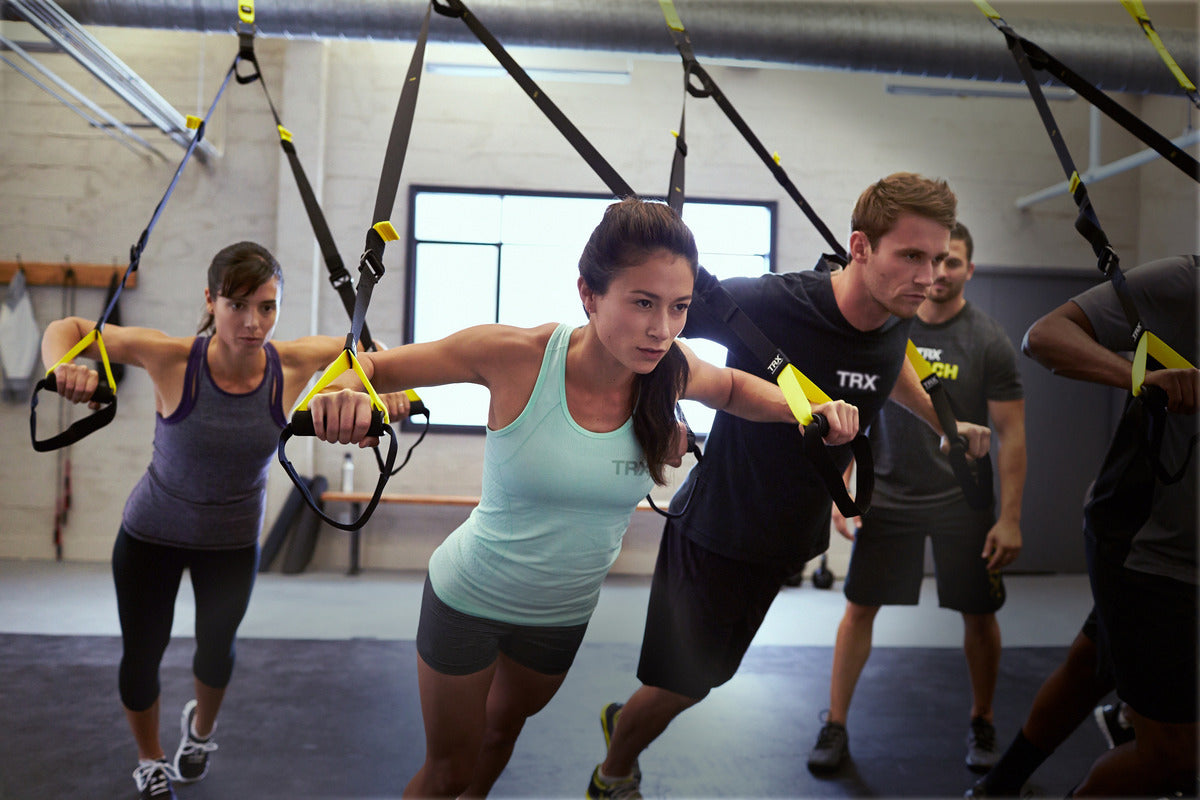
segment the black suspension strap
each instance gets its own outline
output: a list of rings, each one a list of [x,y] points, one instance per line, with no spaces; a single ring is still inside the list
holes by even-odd
[[[950,445],[948,456],[950,464],[969,506],[977,511],[991,508],[994,502],[993,471],[990,455],[985,453],[982,457],[972,461],[967,458],[968,441],[957,433],[957,419],[952,407],[950,397],[933,368],[910,340],[907,345],[906,357],[916,370],[922,385],[930,398],[939,421]]]
[[[675,411],[677,419],[685,426],[686,436],[686,452],[692,453],[698,465],[703,459],[703,455],[697,442],[695,434],[687,422],[680,405],[676,402]],[[687,498],[678,512],[673,512],[659,508],[649,493],[646,495],[646,499],[653,510],[666,518],[677,519],[685,515],[690,506],[697,485],[693,483]]]
[[[1130,329],[1128,345],[1134,352],[1131,392],[1135,397],[1142,396],[1147,357],[1152,357],[1167,368],[1195,368],[1189,362],[1144,327],[1130,293],[1116,253],[1105,234],[1058,126],[1034,74],[1029,52],[1032,47],[1039,66],[1062,79],[1058,64],[1035,45],[1017,34],[985,0],[973,0],[989,20],[1004,36],[1069,182],[1072,196],[1079,211],[1074,227],[1089,243],[1098,259],[1098,268],[1111,282]],[[1158,447],[1161,443],[1161,431],[1156,435],[1151,431],[1151,443],[1160,478],[1168,477],[1158,461]],[[1160,418],[1165,412],[1165,400],[1157,396],[1146,400],[1148,410],[1161,406]],[[1194,179],[1200,180],[1195,159],[1183,154],[1192,164],[1186,171]],[[1192,451],[1189,445],[1188,458]]]
[[[286,157],[327,270],[330,283],[338,294],[349,318],[353,315],[356,298],[352,278],[345,266],[322,209],[304,169],[293,140],[293,134],[283,123],[271,96],[254,51],[255,19],[252,1],[239,4],[239,57],[254,67],[253,74],[237,75],[239,83],[259,82],[275,123],[281,148]],[[369,350],[374,349],[374,343],[365,321],[362,330],[362,346]]]
[[[353,319],[356,303],[356,294],[352,278],[345,266],[322,209],[304,169],[293,140],[293,133],[285,127],[273,101],[254,50],[255,18],[253,1],[239,3],[239,58],[253,66],[253,73],[244,75],[240,73],[236,77],[240,84],[259,83],[276,125],[281,148],[286,157],[323,259],[330,283],[339,296],[348,316]],[[394,476],[407,465],[414,451],[423,441],[429,429],[430,419],[428,407],[413,389],[407,393],[410,401],[409,417],[424,416],[425,422],[417,439],[410,447],[402,463],[390,473]],[[365,350],[374,352],[377,348],[364,318],[359,341]],[[383,470],[385,462],[377,446],[373,450],[379,468]],[[403,153],[407,148],[407,137],[398,145]],[[394,205],[394,193],[387,205],[389,209]]]
[[[434,9],[440,14],[461,19],[538,107],[548,119],[584,159],[615,196],[624,198],[637,195],[632,189],[555,104],[461,0],[431,0]]]
[[[231,79],[236,73],[242,57],[240,52],[234,59],[203,119],[188,115],[186,124],[195,131],[166,190],[157,205],[149,222],[130,251],[130,260],[118,286],[112,291],[108,303],[93,329],[51,367],[37,384],[31,397],[30,426],[32,444],[35,451],[46,452],[72,444],[110,423],[115,417],[117,407],[116,384],[103,339],[102,330],[113,311],[130,275],[138,269],[142,255],[151,234],[193,153],[203,138],[207,123]],[[104,378],[91,399],[102,406],[92,414],[74,422],[65,431],[44,440],[37,439],[36,411],[39,391],[57,391],[54,371],[60,364],[70,363],[94,342],[99,352]]]
[[[675,8],[673,0],[658,0],[674,43],[682,58],[684,70],[684,105],[688,94],[698,98],[711,97],[767,167],[777,181],[844,263],[848,257],[844,247],[796,187],[781,164],[778,154],[770,153],[702,65],[697,61],[687,32]],[[668,201],[677,211],[682,208],[683,192],[683,164],[687,152],[682,117],[672,165]],[[693,82],[692,77],[699,81],[699,85]]]
[[[312,509],[328,523],[342,530],[352,531],[361,528],[373,513],[391,476],[397,453],[396,437],[389,424],[388,413],[358,361],[356,351],[373,288],[384,273],[383,255],[386,243],[400,238],[389,220],[398,190],[415,112],[433,1],[425,14],[394,117],[386,149],[373,212],[373,222],[367,232],[364,252],[360,259],[360,272],[351,324],[343,353],[339,355],[293,412],[291,420],[281,433],[277,450],[280,463]],[[379,460],[380,473],[373,496],[358,519],[350,523],[343,523],[326,515],[312,496],[306,483],[297,473],[285,453],[286,442],[293,436],[312,436],[314,432],[311,414],[307,409],[308,401],[348,369],[353,369],[370,397],[373,410],[369,436],[386,435],[390,440],[387,458]],[[410,401],[421,402],[414,393],[409,393]],[[421,403],[421,408],[409,413],[428,413]]]
[[[1130,349],[1135,349],[1145,330],[1136,308],[1132,301],[1119,265],[1119,258],[1106,235],[1052,112],[1034,73],[1035,62],[1031,61],[1030,52],[1032,47],[1038,66],[1061,78],[1060,71],[1054,65],[1061,66],[1035,45],[1017,34],[985,0],[973,0],[997,30],[1002,33],[1019,69],[1070,186],[1070,193],[1078,209],[1075,228],[1088,242],[1098,260],[1098,268],[1113,284],[1130,327]],[[1182,154],[1192,165],[1189,175],[1200,180],[1197,162],[1186,154]]]

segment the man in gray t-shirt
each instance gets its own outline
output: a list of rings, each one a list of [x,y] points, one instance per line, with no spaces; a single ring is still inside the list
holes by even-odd
[[[962,290],[974,272],[972,239],[960,222],[952,232],[948,257],[935,270],[934,281],[914,320],[909,336],[942,383],[959,420],[992,426],[998,437],[999,507],[970,509],[937,436],[893,404],[886,405],[870,429],[876,479],[872,507],[857,527],[833,510],[835,528],[855,544],[844,587],[847,604],[834,647],[829,714],[807,763],[814,773],[834,772],[848,756],[847,716],[855,685],[870,654],[874,618],[882,605],[916,605],[924,573],[925,537],[932,541],[940,606],[961,612],[965,625],[964,647],[973,694],[968,733],[967,766],[985,772],[996,761],[993,697],[998,675],[1001,639],[995,613],[1006,599],[999,570],[1014,561],[1021,548],[1020,514],[1025,474],[1024,401],[1014,348],[1000,325],[967,302]]]

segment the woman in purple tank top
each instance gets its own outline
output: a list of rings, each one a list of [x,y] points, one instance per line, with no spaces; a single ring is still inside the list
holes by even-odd
[[[120,696],[137,746],[139,763],[133,775],[142,798],[175,798],[171,782],[194,782],[205,776],[213,749],[217,715],[234,666],[234,637],[247,608],[258,565],[258,538],[263,520],[267,473],[286,414],[314,373],[326,367],[344,348],[344,338],[315,336],[273,343],[283,272],[272,254],[253,242],[241,242],[222,249],[212,260],[204,293],[205,315],[196,336],[173,336],[155,329],[106,325],[103,334],[109,360],[146,369],[155,390],[156,423],[152,461],[128,499],[112,555],[123,643],[119,677]],[[166,758],[159,736],[159,665],[170,636],[176,595],[184,569],[189,570],[196,606],[195,698],[183,707],[180,742],[173,761]],[[48,369],[96,326],[93,321],[72,317],[50,323],[43,337],[42,354]],[[54,368],[59,395],[74,403],[89,403],[100,381],[96,368],[73,361]],[[408,410],[403,396],[388,401],[401,412]],[[100,357],[94,344],[81,356]]]

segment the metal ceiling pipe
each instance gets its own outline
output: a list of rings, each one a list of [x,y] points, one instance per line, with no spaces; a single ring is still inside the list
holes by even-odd
[[[807,0],[686,0],[678,5],[698,58],[745,60],[778,64],[985,81],[1020,82],[1020,76],[1002,37],[972,5],[842,2],[836,3]],[[504,44],[669,55],[676,54],[657,3],[652,0],[472,0],[468,7]],[[1078,19],[1065,24],[1008,17],[1013,28],[1105,91],[1181,95],[1182,90],[1133,19],[1125,26],[1087,24],[1081,7]],[[426,4],[425,0],[257,0],[256,9],[258,32],[265,36],[399,40],[415,39]],[[60,5],[81,24],[218,32],[233,31],[237,18],[230,0],[63,0]],[[1184,71],[1195,79],[1200,71],[1200,46],[1194,31],[1159,28],[1160,35]],[[466,26],[440,16],[431,23],[431,41],[475,42]]]

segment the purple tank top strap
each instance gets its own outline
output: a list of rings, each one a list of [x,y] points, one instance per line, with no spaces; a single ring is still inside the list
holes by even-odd
[[[286,427],[288,421],[282,406],[283,382],[283,372],[278,353],[272,343],[268,342],[264,346],[267,359],[267,376],[270,381],[270,389],[268,401],[272,417],[281,428]]]
[[[162,421],[172,424],[187,418],[195,406],[199,391],[199,386],[204,373],[203,368],[207,347],[210,337],[196,336],[190,351],[184,378],[183,391],[178,408]]]

